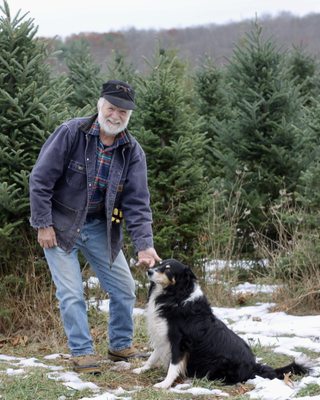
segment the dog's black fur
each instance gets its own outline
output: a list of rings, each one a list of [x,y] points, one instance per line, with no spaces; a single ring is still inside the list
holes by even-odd
[[[162,339],[169,341],[169,357],[170,365],[167,378],[156,386],[164,388],[170,387],[176,377],[174,375],[184,374],[185,376],[201,378],[206,377],[211,380],[221,380],[226,384],[232,384],[245,381],[256,376],[272,379],[274,378],[283,379],[285,373],[290,373],[301,375],[309,371],[306,366],[295,362],[280,368],[275,369],[267,365],[257,363],[254,354],[244,340],[237,335],[213,314],[210,304],[198,286],[196,277],[191,269],[174,259],[162,261],[159,265],[149,270],[148,272],[151,283],[148,302],[153,301],[151,313],[156,313],[157,321],[165,321],[167,338]],[[154,359],[143,367],[134,371],[138,374],[156,364]],[[161,334],[160,329],[152,332],[153,335]],[[176,372],[169,373],[172,365]],[[153,319],[154,314],[147,317]],[[178,369],[174,367],[180,365]]]

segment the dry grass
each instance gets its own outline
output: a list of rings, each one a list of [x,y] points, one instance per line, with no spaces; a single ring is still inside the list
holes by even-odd
[[[58,309],[53,290],[51,286],[40,290],[31,304],[24,304],[17,315],[23,316],[24,311],[28,315],[21,321],[19,330],[13,331],[8,335],[0,340],[0,352],[4,354],[26,357],[36,357],[41,361],[44,356],[53,353],[68,353],[66,341],[60,321]],[[98,385],[103,392],[121,387],[126,390],[139,387],[138,391],[130,395],[133,400],[146,400],[159,399],[159,391],[151,386],[161,380],[166,373],[162,370],[153,370],[141,375],[136,375],[126,370],[113,370],[114,364],[107,361],[103,364],[103,370],[101,376],[90,376],[89,380]],[[30,379],[21,382],[6,377],[2,384],[13,396],[7,400],[13,400],[15,396],[29,400],[36,398],[46,400],[56,399],[67,392],[61,390],[61,384],[49,382],[45,372],[32,371]],[[97,353],[103,356],[107,356],[107,330],[108,316],[92,306],[89,310],[89,320],[92,327],[91,332],[94,340]],[[238,297],[230,292],[230,288],[221,284],[211,285],[207,283],[204,288],[207,293],[215,302],[217,298],[221,304],[212,303],[216,305],[231,306],[251,303],[258,299],[248,297],[245,303],[241,303]],[[193,382],[193,386],[221,389],[229,394],[231,399],[238,400],[247,398],[245,393],[253,388],[249,385],[237,385],[221,387],[221,383],[202,380]],[[148,342],[144,316],[135,316],[135,332],[134,343],[140,350],[149,351]],[[270,364],[279,365],[285,363],[282,356],[275,354],[269,349],[256,346],[254,350],[256,354]],[[219,281],[228,277],[232,285],[238,283],[239,276],[245,280],[252,277],[237,273],[219,271]],[[167,400],[180,399],[191,399],[192,395],[185,394],[181,395],[166,392],[161,394],[161,399]],[[67,369],[70,368],[69,360],[64,359],[44,362],[54,365],[60,365]],[[142,307],[146,303],[147,288],[142,286],[139,293],[139,302]],[[88,290],[88,298],[93,296],[98,299],[102,299],[106,296],[100,290]],[[78,400],[84,396],[84,392],[67,395]],[[41,397],[43,392],[39,389],[47,387],[48,392]],[[134,361],[132,368],[139,365],[139,361]],[[84,275],[89,276],[89,271],[84,268]],[[207,399],[209,396],[199,396],[198,399]],[[92,393],[85,393],[89,398]],[[88,380],[85,375],[81,379]],[[23,390],[24,397],[20,397]],[[35,393],[35,388],[40,391]]]
[[[116,389],[120,387],[126,390],[136,389],[135,393],[130,394],[133,400],[172,399],[190,399],[194,397],[190,394],[178,394],[156,390],[153,385],[163,379],[165,371],[161,369],[152,370],[140,375],[132,374],[131,369],[141,365],[141,361],[137,360],[131,363],[130,370],[117,369],[117,363],[113,363],[106,359],[102,366],[102,374],[98,376],[81,375],[82,380],[93,382],[99,386],[102,392]],[[86,395],[90,397],[94,395],[90,392],[68,392],[60,383],[49,381],[46,372],[32,369],[28,372],[28,379],[12,378],[2,375],[2,385],[10,394],[7,400],[22,398],[26,400],[40,399],[47,400],[52,400],[69,393],[66,398],[79,399]],[[44,361],[43,356],[54,353],[67,353],[66,343],[63,338],[57,349],[53,333],[41,342],[37,341],[19,345],[8,342],[2,345],[1,353],[25,357],[35,357],[49,365],[61,366],[67,370],[71,368],[70,361],[65,358]],[[219,389],[229,394],[231,400],[247,399],[246,393],[254,387],[249,384],[242,384],[227,386],[222,385],[220,381],[209,381],[205,379],[198,380],[194,379],[192,383],[194,387],[199,387],[211,389]],[[103,356],[107,355],[106,330],[107,317],[102,313],[97,313],[95,309],[90,309],[90,320],[94,325],[93,335],[97,352]],[[285,364],[289,360],[287,356],[276,354],[269,348],[265,348],[257,344],[254,348],[255,354],[269,364],[274,366]],[[147,346],[146,328],[144,318],[140,316],[135,316],[135,333],[134,342],[140,350],[150,350]],[[214,399],[214,396],[197,396],[197,399]],[[44,388],[48,389],[44,393]]]
[[[296,226],[296,230],[290,233],[286,231],[282,224],[280,229],[281,233],[281,238],[275,250],[271,251],[269,246],[263,245],[263,241],[260,241],[260,248],[264,255],[270,262],[269,269],[270,273],[270,277],[281,282],[282,286],[275,294],[274,300],[278,304],[277,308],[289,313],[298,315],[313,314],[318,314],[320,310],[320,237],[318,230],[306,230],[300,226]]]
[[[163,379],[166,372],[162,369],[152,370],[140,375],[133,374],[131,369],[140,366],[142,362],[137,360],[132,362],[130,370],[117,369],[117,364],[105,359],[102,365],[102,374],[98,376],[87,376],[82,373],[81,378],[97,384],[100,388],[100,392],[114,390],[120,387],[126,390],[137,389],[130,395],[133,400],[172,399],[190,399],[194,397],[190,394],[178,394],[159,391],[152,386]],[[5,377],[1,384],[13,395],[7,399],[13,400],[15,395],[19,392],[18,398],[23,398],[27,400],[33,400],[36,392],[37,399],[51,400],[65,394],[59,385],[49,382],[45,372],[31,370],[27,381],[21,382],[15,378]],[[2,343],[1,353],[24,357],[35,357],[49,365],[61,366],[65,369],[71,369],[70,361],[65,358],[44,361],[43,356],[54,353],[68,353],[64,338],[57,348],[53,333],[41,342],[37,341],[17,344],[9,341]],[[93,308],[90,312],[90,319],[95,321],[93,333],[96,350],[99,354],[106,357],[107,351],[105,325],[107,321],[106,316],[99,312],[98,316]],[[211,389],[220,389],[229,394],[231,399],[240,399],[243,394],[252,389],[251,385],[243,385],[221,386],[221,383],[203,379],[193,381],[193,386],[204,387]],[[136,346],[141,350],[151,350],[147,345],[145,319],[138,315],[135,319],[135,334],[134,341]],[[75,399],[84,397],[83,391],[69,396]],[[47,386],[47,392],[44,396],[41,388]],[[208,396],[197,396],[198,399],[208,399]],[[179,380],[175,383],[183,383]],[[93,394],[87,393],[88,397]]]

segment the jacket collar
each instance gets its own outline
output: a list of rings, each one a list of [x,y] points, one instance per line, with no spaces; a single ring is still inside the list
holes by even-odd
[[[96,119],[98,115],[97,113],[91,116],[86,118],[84,121],[80,126],[80,128],[84,133],[89,134],[91,129],[92,124],[93,124]]]

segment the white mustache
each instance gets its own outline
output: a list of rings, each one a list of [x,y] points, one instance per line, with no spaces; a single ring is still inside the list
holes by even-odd
[[[111,119],[113,118],[108,118],[107,117],[106,122],[112,122],[110,123],[119,125],[121,122],[122,121],[116,120]]]

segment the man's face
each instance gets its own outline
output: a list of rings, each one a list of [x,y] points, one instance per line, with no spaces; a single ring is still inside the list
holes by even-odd
[[[99,100],[98,107],[98,121],[102,130],[105,135],[110,136],[114,136],[123,131],[127,127],[131,114],[131,110],[123,109],[115,106],[105,99],[103,101]]]

